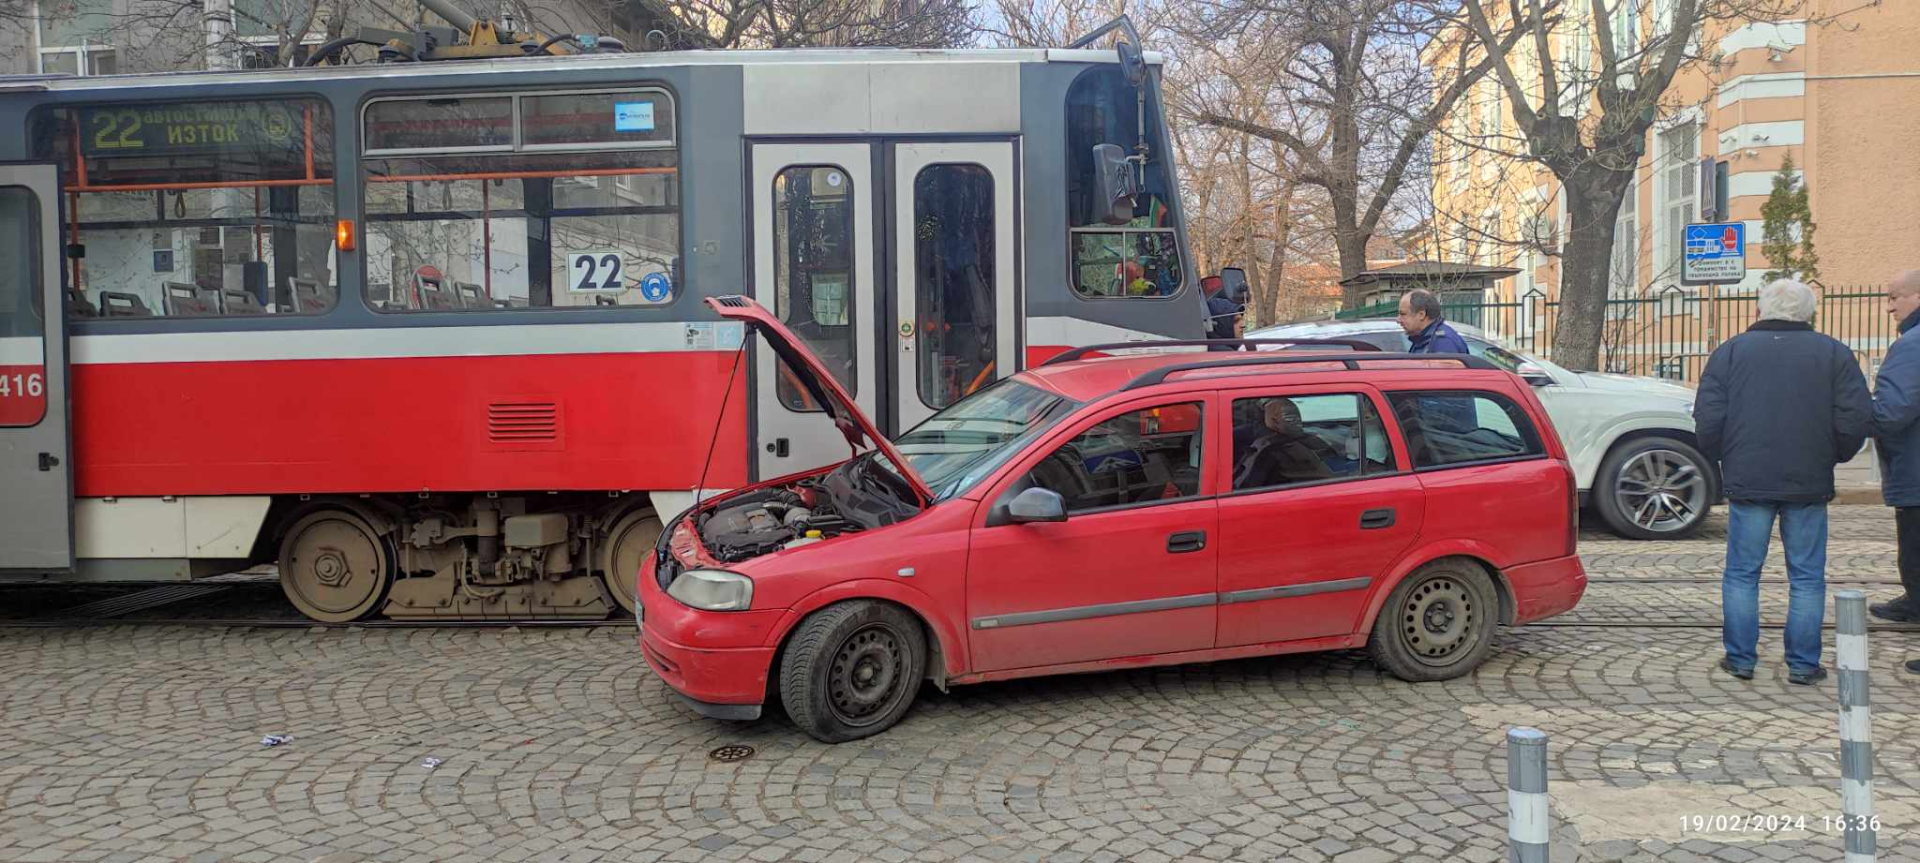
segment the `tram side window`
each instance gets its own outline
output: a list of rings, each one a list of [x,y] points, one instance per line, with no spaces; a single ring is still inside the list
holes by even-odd
[[[114,318],[238,317],[277,314],[320,314],[337,303],[332,121],[329,106],[318,100],[286,99],[104,104],[54,110],[40,117],[33,132],[37,157],[61,163],[66,184],[64,243],[84,249],[82,257],[65,261],[71,309],[79,316]]]
[[[1147,98],[1145,125],[1150,151],[1144,166],[1144,186],[1136,198],[1132,221],[1124,225],[1111,225],[1096,215],[1094,147],[1113,143],[1129,154],[1136,153],[1141,134],[1139,97],[1116,65],[1087,70],[1070,87],[1067,99],[1068,205],[1072,280],[1076,291],[1087,298],[1170,297],[1182,290],[1183,275],[1172,203],[1174,191],[1169,154],[1157,151],[1161,121],[1157,96]]]
[[[382,100],[369,105],[364,117],[369,302],[378,310],[396,312],[471,311],[532,308],[589,308],[669,304],[680,290],[679,187],[673,104],[662,90],[582,93],[517,93]]]
[[[850,307],[853,273],[854,189],[849,175],[839,165],[790,166],[777,173],[772,189],[774,224],[774,312],[826,365],[848,393],[856,395],[854,320]],[[781,403],[791,410],[806,412],[822,410],[782,360],[776,388]]]

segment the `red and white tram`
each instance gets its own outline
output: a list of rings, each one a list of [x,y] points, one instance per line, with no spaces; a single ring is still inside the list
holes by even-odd
[[[690,506],[696,485],[722,489],[843,458],[846,442],[773,356],[700,301],[746,289],[827,359],[863,409],[893,435],[990,381],[1072,346],[1150,337],[1197,338],[1205,309],[1186,246],[1154,55],[1118,50],[676,52],[90,78],[0,80],[0,308],[0,573],[12,579],[185,580],[275,561],[291,601],[312,618],[599,618],[631,605],[632,578],[666,516]]]

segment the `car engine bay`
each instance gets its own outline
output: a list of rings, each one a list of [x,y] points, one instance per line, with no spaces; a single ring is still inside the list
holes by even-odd
[[[829,472],[779,487],[758,490],[727,500],[698,517],[696,524],[701,542],[715,560],[729,564],[855,532],[894,523],[918,512],[910,488],[887,468],[877,466],[872,456],[853,459]]]

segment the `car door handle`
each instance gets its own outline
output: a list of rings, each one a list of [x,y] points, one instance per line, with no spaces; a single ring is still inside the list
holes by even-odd
[[[1364,530],[1382,529],[1393,526],[1396,520],[1395,509],[1387,508],[1370,510],[1363,512],[1360,518],[1360,527]]]
[[[1194,531],[1177,533],[1170,535],[1167,541],[1167,551],[1172,554],[1187,553],[1203,550],[1206,546],[1206,535],[1204,531]]]

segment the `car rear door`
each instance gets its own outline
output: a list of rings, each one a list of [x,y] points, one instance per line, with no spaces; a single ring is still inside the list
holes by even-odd
[[[1426,514],[1422,486],[1407,468],[1406,453],[1386,429],[1384,397],[1369,385],[1347,384],[1257,388],[1222,393],[1222,407],[1233,420],[1217,431],[1221,450],[1235,454],[1221,465],[1219,596],[1217,646],[1228,647],[1345,635],[1357,628],[1368,599],[1392,565],[1417,537]]]
[[[1135,401],[1091,414],[1036,445],[988,495],[970,543],[967,598],[973,670],[987,672],[1210,649],[1213,645],[1217,520],[1206,433],[1216,413],[1210,395],[1187,395]],[[1050,523],[1005,524],[1005,507],[1015,495],[1032,486],[1056,491],[1066,500],[1067,520]]]
[[[1526,410],[1517,383],[1487,381],[1484,386],[1396,390],[1385,393],[1408,448],[1410,459],[1427,497],[1428,514],[1422,533],[1427,540],[1470,539],[1480,546],[1496,567],[1564,556],[1570,543],[1572,490],[1569,470],[1548,445],[1551,428],[1543,429]]]

